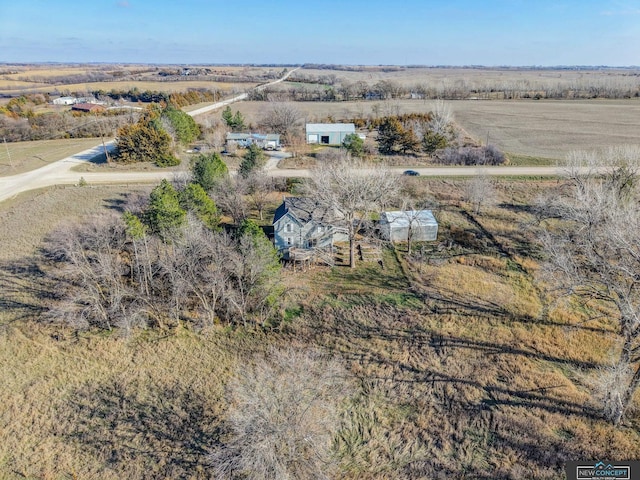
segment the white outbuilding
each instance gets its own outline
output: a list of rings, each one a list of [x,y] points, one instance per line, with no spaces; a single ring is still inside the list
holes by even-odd
[[[310,123],[306,125],[306,139],[308,144],[341,145],[347,135],[355,133],[355,125],[352,123]]]
[[[383,212],[380,219],[379,226],[382,237],[387,240],[394,242],[406,242],[411,235],[411,241],[435,241],[437,238],[438,224],[431,210],[407,210],[405,211],[395,211]]]
[[[60,97],[53,100],[52,103],[55,105],[72,105],[78,103],[77,99],[74,97],[66,96],[64,97]]]

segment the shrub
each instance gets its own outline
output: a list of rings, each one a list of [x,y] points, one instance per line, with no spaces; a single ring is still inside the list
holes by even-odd
[[[506,163],[506,156],[493,145],[479,147],[461,147],[457,149],[449,147],[436,156],[436,160],[440,163],[448,165],[464,165],[468,166],[479,165],[500,165]]]
[[[332,438],[340,426],[339,405],[350,392],[344,368],[338,361],[323,357],[316,353],[288,349],[272,351],[268,357],[260,358],[248,365],[242,365],[237,371],[228,388],[230,408],[226,422],[229,440],[215,447],[210,457],[217,478],[250,478],[258,480],[275,479],[320,479],[329,478],[336,463],[332,457]]]

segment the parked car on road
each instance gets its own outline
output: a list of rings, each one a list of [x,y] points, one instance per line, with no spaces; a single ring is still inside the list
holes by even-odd
[[[420,174],[420,173],[414,170],[407,170],[403,172],[403,175],[408,176],[419,176]]]

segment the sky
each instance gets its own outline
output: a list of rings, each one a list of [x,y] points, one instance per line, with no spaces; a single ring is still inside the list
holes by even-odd
[[[640,66],[640,0],[486,0],[482,1],[460,0],[225,0],[0,0],[0,62],[79,62],[195,64],[287,64],[320,63],[359,65],[437,65],[534,66],[582,65]]]

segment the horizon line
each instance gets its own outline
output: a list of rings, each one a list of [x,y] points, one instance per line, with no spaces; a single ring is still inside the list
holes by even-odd
[[[523,65],[499,64],[492,65],[478,64],[417,64],[413,63],[407,64],[367,63],[336,63],[314,62],[297,63],[255,62],[195,62],[191,63],[163,62],[143,62],[95,61],[26,61],[20,62],[0,60],[0,65],[14,65],[18,66],[39,65],[135,65],[158,66],[247,66],[274,67],[311,67],[316,66],[339,67],[391,67],[414,68],[460,68],[479,69],[483,68],[518,69],[640,69],[640,65],[621,65],[589,64]]]

